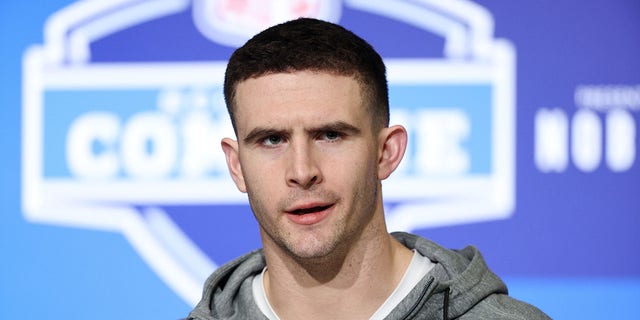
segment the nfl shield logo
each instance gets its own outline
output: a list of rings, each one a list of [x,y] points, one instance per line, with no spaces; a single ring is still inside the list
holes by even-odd
[[[336,0],[208,0],[195,0],[193,7],[194,22],[200,31],[211,40],[224,44],[235,46],[241,45],[253,35],[270,26],[300,17],[309,17],[336,22],[340,16],[341,2]]]

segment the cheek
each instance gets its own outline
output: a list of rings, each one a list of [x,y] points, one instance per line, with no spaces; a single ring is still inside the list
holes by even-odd
[[[274,199],[282,183],[284,174],[275,161],[268,161],[262,158],[252,157],[249,155],[242,163],[243,173],[245,184],[252,197],[259,199],[263,202],[270,199]]]
[[[246,165],[248,166],[243,167],[243,173],[245,182],[247,187],[257,191],[266,192],[269,190],[268,185],[270,184],[272,185],[276,183],[275,177],[275,173],[273,169],[266,166]]]
[[[277,195],[273,183],[269,183],[264,179],[246,179],[248,199],[255,217],[264,217],[269,216],[269,213],[275,210]],[[259,218],[261,221],[263,218]]]
[[[345,184],[359,184],[366,180],[373,178],[377,178],[377,161],[375,161],[375,156],[368,150],[358,150],[356,147],[342,154],[339,158],[334,158],[330,161],[328,161],[325,167],[325,173],[329,174],[336,179],[341,181]]]

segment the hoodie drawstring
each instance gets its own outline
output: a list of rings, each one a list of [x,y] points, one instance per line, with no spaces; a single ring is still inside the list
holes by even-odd
[[[448,315],[449,301],[450,291],[451,291],[449,287],[448,287],[444,289],[443,306],[443,318],[444,320],[448,320]]]

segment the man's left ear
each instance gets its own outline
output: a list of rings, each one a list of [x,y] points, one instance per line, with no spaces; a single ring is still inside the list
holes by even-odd
[[[407,144],[407,133],[405,127],[398,125],[387,127],[382,129],[379,134],[378,163],[378,179],[383,180],[390,176],[393,171],[397,168],[401,161],[405,152]]]

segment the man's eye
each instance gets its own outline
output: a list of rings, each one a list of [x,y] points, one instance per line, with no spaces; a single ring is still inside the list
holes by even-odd
[[[337,132],[333,131],[329,131],[324,133],[323,138],[329,141],[333,141],[338,140],[341,136],[341,134]]]
[[[271,135],[273,136],[269,136],[263,140],[263,143],[268,146],[278,145],[278,144],[282,143],[282,139],[283,140],[281,136]]]

